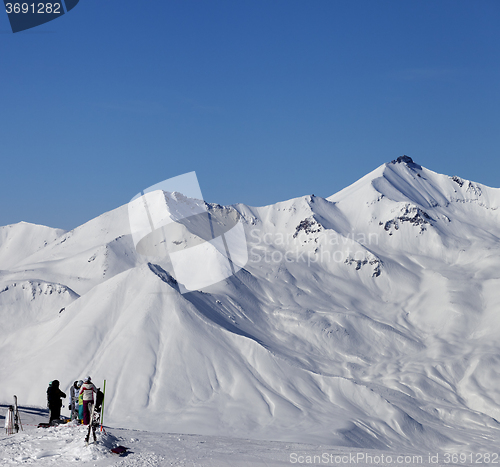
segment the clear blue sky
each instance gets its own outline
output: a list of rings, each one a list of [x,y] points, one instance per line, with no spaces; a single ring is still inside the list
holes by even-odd
[[[378,1],[296,0],[83,0],[63,18],[24,32],[11,34],[7,15],[0,10],[0,225],[25,221],[69,229],[129,201],[139,191],[165,179],[196,170],[205,200],[225,204],[264,205],[312,193],[326,198],[382,164],[405,153],[429,169],[500,187],[500,0]]]

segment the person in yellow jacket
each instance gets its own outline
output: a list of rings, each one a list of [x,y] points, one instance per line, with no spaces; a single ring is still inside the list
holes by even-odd
[[[83,393],[78,395],[78,417],[80,422],[83,423]],[[81,383],[80,388],[82,384],[83,386],[83,381],[78,382]]]

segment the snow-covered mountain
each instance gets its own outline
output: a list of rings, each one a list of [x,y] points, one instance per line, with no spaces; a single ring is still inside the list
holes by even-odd
[[[148,258],[135,252],[126,206],[119,207],[69,232],[24,223],[0,228],[0,400],[7,401],[16,393],[23,404],[44,405],[47,382],[58,378],[64,386],[90,373],[97,383],[107,378],[105,424],[151,430],[331,444],[379,449],[411,448],[426,449],[487,449],[500,440],[500,312],[500,190],[432,172],[404,156],[381,166],[341,192],[325,199],[311,195],[264,207],[206,205],[209,214],[222,226],[241,216],[248,245],[249,263],[232,277],[199,291],[181,294],[168,257]],[[180,236],[166,238],[183,250],[204,236],[199,227],[186,223]]]

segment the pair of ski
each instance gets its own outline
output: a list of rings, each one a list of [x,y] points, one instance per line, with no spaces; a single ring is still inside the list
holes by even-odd
[[[18,408],[17,400],[17,396],[14,394],[14,406],[9,406],[7,414],[5,418],[5,424],[6,434],[10,435],[19,432],[19,426],[23,430]]]
[[[85,440],[88,447],[91,431],[93,435],[94,444],[97,442],[96,434],[96,430],[99,425],[102,432],[103,430],[103,418],[104,400],[106,384],[106,380],[104,380],[103,393],[98,389],[95,402],[92,406],[90,421],[87,434]]]
[[[103,391],[102,393],[99,389],[96,395],[96,400],[92,407],[91,417],[85,441],[88,447],[90,439],[91,432],[92,432],[94,444],[97,443],[96,434],[96,429],[100,426],[101,431],[104,431],[103,424],[104,404],[104,400],[106,384],[106,380],[104,380]],[[128,448],[122,446],[118,446],[110,450],[111,452],[120,456],[126,455]]]

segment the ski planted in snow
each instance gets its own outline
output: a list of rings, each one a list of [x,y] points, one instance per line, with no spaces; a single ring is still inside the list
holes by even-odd
[[[9,406],[7,413],[5,417],[5,424],[6,434],[10,435],[11,434],[18,433],[20,428],[23,430],[22,425],[21,419],[19,413],[17,400],[17,396],[14,395],[14,405]]]
[[[14,406],[9,406],[5,418],[5,426],[6,434],[10,435],[15,433],[14,432]]]
[[[22,424],[18,408],[18,402],[17,397],[18,396],[14,395],[14,427],[17,434],[19,432],[19,428],[20,428],[22,432],[23,430]]]
[[[95,403],[92,406],[90,422],[88,427],[88,431],[85,440],[85,441],[88,446],[90,437],[91,431],[93,435],[93,440],[95,444],[97,441],[96,434],[96,430],[100,425],[102,405],[104,400],[104,396],[103,392],[99,389],[97,391]]]

